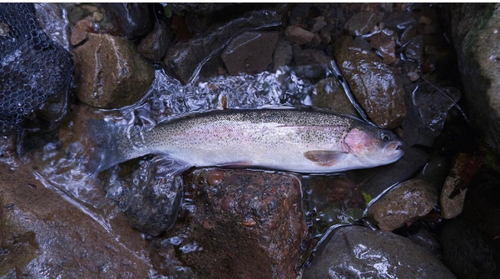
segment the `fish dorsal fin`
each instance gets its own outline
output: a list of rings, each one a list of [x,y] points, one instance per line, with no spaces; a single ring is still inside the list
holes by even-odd
[[[308,151],[304,153],[304,157],[311,161],[312,161],[317,164],[323,166],[332,166],[337,164],[344,160],[347,157],[348,153],[338,151],[320,150],[311,150],[313,151]]]

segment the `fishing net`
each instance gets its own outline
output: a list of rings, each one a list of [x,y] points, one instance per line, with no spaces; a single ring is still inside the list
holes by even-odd
[[[53,42],[41,28],[35,17],[35,9],[33,4],[9,4],[0,4],[0,135],[4,135],[19,131],[23,120],[50,98],[67,89],[72,73],[72,66],[69,54],[64,48]]]

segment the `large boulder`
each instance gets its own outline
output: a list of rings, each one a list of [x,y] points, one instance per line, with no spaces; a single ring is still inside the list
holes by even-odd
[[[457,54],[459,67],[465,91],[464,96],[469,108],[470,120],[479,133],[483,135],[485,142],[498,150],[500,146],[500,93],[500,48],[500,4],[470,4],[445,5],[445,12],[449,25],[449,29]]]

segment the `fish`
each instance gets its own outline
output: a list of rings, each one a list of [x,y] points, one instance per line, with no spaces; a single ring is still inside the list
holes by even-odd
[[[400,159],[405,154],[401,149],[403,142],[391,131],[374,126],[353,117],[314,110],[286,109],[256,109],[254,110],[225,110],[198,114],[194,116],[187,116],[160,123],[149,129],[135,125],[120,125],[102,120],[88,120],[87,125],[88,134],[93,144],[93,157],[89,161],[88,168],[90,172],[100,172],[123,162],[149,154],[160,154],[187,167],[253,167],[309,174],[321,174],[341,172],[354,169],[370,168],[393,163]]]

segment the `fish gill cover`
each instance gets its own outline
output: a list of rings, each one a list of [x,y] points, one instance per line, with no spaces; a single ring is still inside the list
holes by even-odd
[[[0,7],[0,135],[12,133],[18,131],[24,119],[49,99],[66,88],[70,81],[72,70],[72,66],[69,54],[64,48],[53,42],[41,28],[35,17],[35,9],[33,4],[17,3],[2,3]]]

